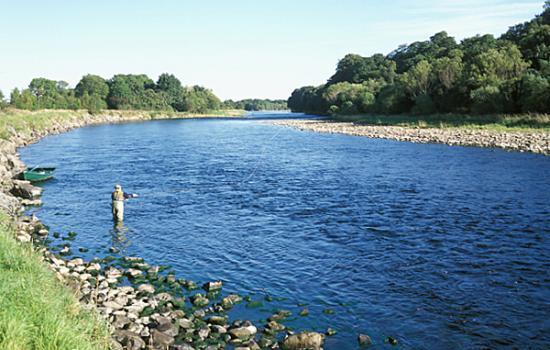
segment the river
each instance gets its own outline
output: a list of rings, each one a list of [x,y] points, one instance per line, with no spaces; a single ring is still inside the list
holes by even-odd
[[[125,255],[142,257],[152,264],[172,265],[178,276],[201,282],[222,279],[225,292],[237,292],[263,303],[257,309],[243,306],[232,312],[232,317],[245,317],[255,321],[266,318],[274,309],[287,308],[296,315],[285,324],[296,329],[311,329],[323,332],[330,326],[339,332],[325,341],[325,349],[356,349],[358,333],[370,334],[377,348],[391,347],[383,341],[388,336],[395,337],[402,349],[543,348],[550,347],[550,158],[541,155],[512,153],[501,150],[417,144],[342,135],[320,134],[271,125],[266,119],[295,115],[255,113],[250,119],[168,120],[87,127],[48,137],[19,151],[26,164],[57,164],[56,178],[44,184],[43,206],[33,210],[52,232],[76,231],[78,235],[72,245],[76,254],[84,257],[105,256],[113,244]],[[127,202],[124,233],[113,230],[110,211],[110,193],[115,183],[121,183],[124,190],[141,195]],[[310,316],[296,316],[306,306]],[[85,247],[90,251],[79,254],[77,247]]]

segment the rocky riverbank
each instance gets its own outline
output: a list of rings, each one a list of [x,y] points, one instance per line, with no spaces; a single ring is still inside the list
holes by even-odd
[[[280,310],[270,316],[263,327],[259,327],[246,320],[230,320],[226,312],[243,301],[243,297],[236,294],[221,296],[223,284],[219,281],[205,283],[200,292],[197,285],[192,281],[177,278],[173,273],[163,273],[162,267],[149,265],[138,257],[105,258],[88,261],[78,258],[65,259],[62,255],[69,254],[69,249],[57,256],[46,247],[39,248],[45,260],[58,279],[70,287],[84,308],[95,310],[111,325],[112,333],[111,349],[173,349],[180,350],[203,349],[223,349],[229,344],[238,349],[321,349],[324,339],[323,334],[312,332],[294,333],[286,328],[281,322],[292,314],[288,311]],[[49,234],[48,229],[34,217],[22,216],[17,219],[17,239],[21,242],[32,242],[40,247]]]
[[[111,349],[177,349],[182,350],[203,349],[214,350],[231,346],[237,349],[321,349],[325,338],[324,334],[313,332],[295,333],[284,326],[283,322],[291,313],[285,310],[280,310],[271,315],[263,325],[257,326],[246,320],[230,320],[227,311],[247,299],[235,294],[222,295],[222,281],[205,282],[201,292],[195,282],[176,277],[172,272],[165,273],[162,267],[149,265],[141,258],[122,256],[116,258],[112,256],[86,261],[72,254],[68,241],[74,239],[74,233],[68,233],[66,245],[59,249],[48,246],[49,229],[35,217],[22,215],[25,206],[40,204],[41,189],[28,182],[14,179],[25,167],[16,153],[17,148],[38,140],[44,136],[87,125],[152,119],[148,115],[115,113],[96,115],[84,114],[66,123],[44,121],[41,127],[22,130],[7,127],[10,133],[9,139],[0,140],[0,210],[9,214],[14,220],[16,227],[15,239],[23,244],[34,244],[57,278],[73,290],[83,308],[94,310],[107,320],[112,332]],[[361,335],[359,339],[360,344],[366,345],[370,344],[369,336]],[[117,254],[116,248],[111,248],[113,254]]]
[[[278,120],[272,122],[273,124],[305,130],[326,133],[338,133],[357,136],[388,139],[418,143],[439,143],[456,146],[469,146],[501,148],[512,151],[540,153],[550,156],[550,132],[530,132],[506,131],[502,132],[483,130],[460,128],[416,128],[392,126],[376,126],[347,122],[338,122],[327,120]]]

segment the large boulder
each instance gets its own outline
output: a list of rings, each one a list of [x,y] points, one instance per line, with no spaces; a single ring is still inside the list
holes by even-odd
[[[6,194],[2,192],[0,192],[0,210],[6,213],[16,213],[20,206],[19,201],[14,197]]]
[[[115,340],[124,346],[124,349],[133,350],[138,350],[146,348],[146,343],[142,340],[140,336],[132,332],[124,330],[116,330],[113,336]]]
[[[257,328],[255,326],[251,325],[250,326],[246,326],[230,329],[229,332],[232,338],[240,339],[244,340],[249,339],[254,336],[257,332]]]
[[[281,347],[284,350],[301,350],[305,349],[320,350],[322,347],[324,340],[324,338],[322,334],[315,332],[304,332],[294,335],[292,335],[283,340]]]
[[[151,334],[153,342],[154,345],[162,349],[163,349],[167,348],[174,343],[175,339],[171,336],[162,332],[161,332],[156,329],[154,329]]]
[[[13,186],[10,192],[15,196],[25,199],[31,200],[36,199],[41,196],[42,192],[42,188],[34,186],[28,181],[20,180],[13,180]]]

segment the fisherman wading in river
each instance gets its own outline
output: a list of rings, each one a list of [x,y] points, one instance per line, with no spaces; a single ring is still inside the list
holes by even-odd
[[[122,222],[124,218],[124,200],[137,197],[137,194],[128,194],[123,192],[121,187],[118,183],[113,191],[111,196],[112,200],[112,210],[113,220],[116,222]]]

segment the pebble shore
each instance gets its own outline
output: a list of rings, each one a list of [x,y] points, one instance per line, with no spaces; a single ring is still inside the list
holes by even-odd
[[[125,349],[138,350],[142,349],[207,350],[223,349],[229,346],[237,350],[268,349],[310,349],[321,350],[326,337],[334,333],[303,332],[297,333],[285,327],[283,321],[292,314],[285,310],[279,310],[273,314],[261,325],[255,325],[247,320],[230,320],[227,312],[245,299],[237,294],[222,295],[222,281],[207,282],[200,288],[195,282],[176,277],[172,272],[165,273],[161,266],[151,266],[141,258],[124,256],[100,258],[88,261],[72,254],[69,242],[63,248],[49,247],[47,243],[50,232],[36,217],[23,215],[24,207],[41,204],[40,197],[42,190],[28,182],[15,179],[26,166],[17,156],[17,148],[38,141],[41,137],[88,125],[151,119],[145,116],[110,113],[101,115],[87,115],[70,124],[55,124],[43,130],[23,134],[13,130],[9,140],[0,140],[0,210],[11,215],[16,224],[16,239],[23,244],[34,244],[41,253],[44,261],[51,269],[57,278],[73,290],[82,307],[96,312],[108,321],[112,336],[110,348],[114,350]],[[370,336],[360,335],[357,342],[362,345],[371,345]],[[62,240],[71,241],[77,233],[71,233]],[[117,253],[113,247],[111,253]]]
[[[540,153],[550,156],[550,132],[529,132],[509,131],[503,132],[483,130],[458,128],[419,128],[392,126],[375,126],[349,122],[339,122],[327,120],[278,120],[270,122],[274,124],[304,130],[325,133],[334,133],[375,138],[379,138],[418,143],[440,143],[455,146],[467,146],[500,148],[512,151]]]

